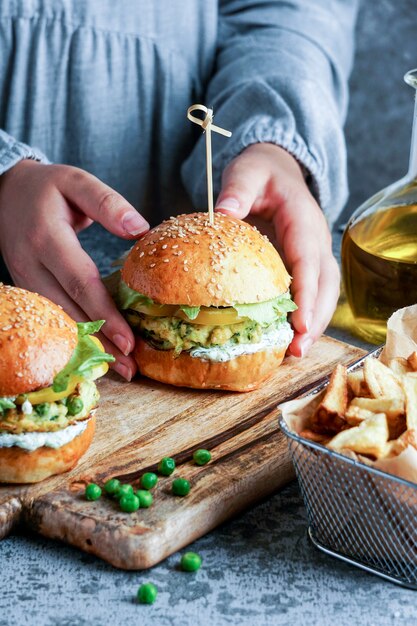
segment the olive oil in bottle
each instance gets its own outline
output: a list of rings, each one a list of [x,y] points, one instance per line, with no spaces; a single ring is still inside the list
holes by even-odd
[[[342,246],[342,263],[346,294],[357,326],[356,331],[365,339],[373,343],[381,343],[385,340],[387,319],[397,309],[417,303],[417,203],[386,208],[361,218],[345,231]]]
[[[353,331],[372,343],[381,343],[385,341],[387,320],[395,310],[417,303],[417,98],[416,96],[412,132],[409,169],[405,177],[374,195],[354,212],[345,230],[342,243],[342,270],[346,294],[354,320]],[[405,82],[417,91],[417,69],[407,72],[404,78]]]

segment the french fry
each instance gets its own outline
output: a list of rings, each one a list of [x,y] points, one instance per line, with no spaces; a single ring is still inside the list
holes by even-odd
[[[411,353],[407,360],[407,363],[413,371],[417,371],[417,352],[415,351],[412,353]]]
[[[346,416],[348,423],[354,425],[355,417],[359,422],[375,413],[384,413],[387,417],[389,432],[389,439],[396,439],[403,433],[406,428],[404,401],[398,398],[354,398],[351,402],[348,408]]]
[[[331,438],[327,435],[316,433],[309,429],[305,429],[299,433],[301,437],[303,437],[317,443],[321,443],[321,444],[325,445],[329,442]]]
[[[365,420],[358,426],[343,431],[337,434],[327,445],[331,449],[340,451],[345,448],[360,454],[371,455],[379,459],[385,452],[389,434],[387,420],[385,414],[379,413]]]
[[[346,421],[350,426],[357,426],[366,419],[373,416],[374,414],[373,412],[367,409],[357,406],[353,405],[351,401],[345,415]]]
[[[373,413],[385,413],[389,417],[397,417],[400,415],[404,414],[405,409],[404,400],[399,398],[388,398],[384,397],[376,398],[361,398],[353,398],[349,407],[358,407],[372,412]]]
[[[364,363],[364,377],[373,398],[383,397],[390,398],[399,398],[404,399],[404,393],[401,385],[398,379],[390,369],[375,358],[367,358]]]
[[[402,452],[410,445],[417,449],[417,431],[414,429],[407,429],[401,436],[394,440],[387,442],[386,449],[384,454],[384,458],[391,458],[398,455]]]
[[[353,395],[362,397],[369,396],[369,389],[365,381],[363,369],[359,369],[354,371],[347,374],[347,379],[349,387]]]
[[[403,376],[402,383],[405,395],[406,419],[407,425],[407,429],[417,429],[417,373],[410,373]]]
[[[300,434],[306,438],[348,455],[358,455],[369,462],[369,458],[391,458],[399,454],[410,445],[417,449],[417,352],[413,352],[408,359],[396,358],[391,360],[388,367],[376,359],[372,358],[365,359],[363,369],[348,373],[342,365],[337,366],[332,375],[325,393],[310,421],[309,427]]]
[[[312,419],[313,430],[320,432],[338,432],[344,425],[346,421],[344,416],[347,408],[348,395],[346,366],[338,364],[332,374],[324,396],[316,411]]]

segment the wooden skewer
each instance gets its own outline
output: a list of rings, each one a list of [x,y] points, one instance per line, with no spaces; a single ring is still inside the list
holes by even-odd
[[[189,107],[187,113],[187,118],[192,122],[201,126],[206,135],[206,159],[207,181],[208,202],[209,220],[210,225],[214,225],[214,213],[213,190],[212,163],[211,132],[213,131],[227,137],[231,137],[232,133],[229,131],[217,126],[212,123],[213,117],[213,110],[201,104],[196,104]],[[206,114],[204,120],[191,114],[192,112],[197,110],[202,111]]]

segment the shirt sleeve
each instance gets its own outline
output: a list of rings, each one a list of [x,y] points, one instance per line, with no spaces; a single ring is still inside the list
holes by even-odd
[[[217,58],[215,70],[207,88],[204,104],[213,108],[216,124],[233,132],[232,138],[228,139],[212,133],[214,187],[217,194],[220,190],[222,172],[227,164],[249,145],[261,142],[274,143],[284,148],[295,157],[304,168],[307,182],[330,222],[334,220],[342,209],[347,197],[346,153],[343,128],[347,107],[347,83],[352,64],[354,41],[354,30],[359,0],[225,0],[220,2]],[[204,139],[201,135],[182,169],[183,180],[196,207],[207,207]]]
[[[4,131],[0,129],[0,175],[4,173],[23,159],[30,159],[45,163],[49,163],[49,161],[45,155],[39,150],[19,141],[18,141]]]

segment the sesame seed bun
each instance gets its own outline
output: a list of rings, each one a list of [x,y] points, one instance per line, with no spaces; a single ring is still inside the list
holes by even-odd
[[[158,381],[174,385],[202,389],[216,389],[230,391],[246,392],[254,390],[267,380],[283,360],[286,350],[286,346],[257,352],[252,354],[242,355],[225,362],[215,362],[192,357],[184,351],[178,357],[174,357],[173,351],[165,351],[155,349],[138,336],[134,353],[140,373]]]
[[[247,304],[272,300],[287,291],[291,280],[276,249],[256,228],[238,219],[216,213],[213,227],[208,223],[208,213],[193,213],[170,218],[151,230],[139,240],[129,254],[122,270],[122,279],[132,289],[151,298],[158,304],[183,304],[193,306],[229,306],[233,304]]]
[[[66,366],[77,344],[78,339],[76,323],[57,305],[35,293],[0,283],[0,396],[15,396],[21,393],[26,393],[51,385],[56,374]]]
[[[57,449],[42,447],[30,452],[16,446],[8,448],[0,448],[0,483],[33,483],[41,481],[51,476],[68,471],[76,465],[79,459],[86,451],[90,445],[95,431],[95,417],[91,416],[85,430],[71,441]]]

